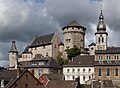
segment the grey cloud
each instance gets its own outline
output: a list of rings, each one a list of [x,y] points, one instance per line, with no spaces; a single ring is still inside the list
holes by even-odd
[[[103,4],[103,13],[105,17],[105,23],[112,29],[110,30],[115,30],[114,35],[109,35],[111,39],[113,37],[117,38],[115,39],[111,42],[118,41],[116,42],[117,44],[115,45],[119,45],[119,41],[116,40],[119,38],[119,35],[115,35],[115,34],[120,31],[118,29],[120,28],[119,23],[120,25],[120,17],[119,12],[120,14],[119,5],[119,0],[114,1],[112,0],[107,0],[99,1],[101,0],[96,1],[86,0],[41,0],[44,1],[39,3],[35,1],[37,0],[1,0],[0,3],[0,12],[1,10],[0,17],[0,47],[1,51],[0,52],[3,56],[3,57],[8,58],[8,52],[11,45],[11,41],[16,39],[19,52],[22,52],[26,45],[27,44],[31,41],[34,35],[40,35],[47,34],[51,32],[54,32],[58,30],[62,35],[62,31],[61,28],[67,24],[73,19],[78,21],[79,23],[87,28],[86,33],[86,45],[87,47],[89,43],[93,42],[92,39],[88,38],[91,36],[94,37],[94,34],[90,26],[90,23],[95,24],[97,24],[99,15],[100,13],[100,7],[102,2]],[[1,60],[1,56],[0,58]]]

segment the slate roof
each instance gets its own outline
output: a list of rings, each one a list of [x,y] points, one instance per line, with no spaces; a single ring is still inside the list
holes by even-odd
[[[95,54],[120,54],[120,47],[109,47],[105,50],[97,50],[96,49]]]
[[[89,47],[92,46],[96,46],[96,45],[93,41],[89,46]]]
[[[104,34],[108,35],[109,34],[105,31],[98,31],[94,34],[96,35],[97,34]]]
[[[85,32],[86,28],[82,26],[75,20],[74,20],[69,23],[64,27],[61,29],[63,30],[68,27],[74,27],[83,28]]]
[[[80,26],[80,24],[75,20],[71,21],[71,22],[66,25],[68,26]]]
[[[55,33],[50,33],[52,34],[45,35],[38,37],[35,39],[34,40],[30,46],[31,47],[35,47],[44,45],[48,45],[52,43],[51,40],[52,42],[52,38],[53,38]]]
[[[59,42],[61,43],[57,45],[64,45],[63,42]]]
[[[3,79],[7,81],[11,81],[9,80],[14,79],[17,77],[17,71],[15,70],[1,70],[0,73],[0,80]]]
[[[93,88],[110,88],[114,88],[114,86],[112,82],[112,80],[104,80],[100,81],[93,81]],[[102,84],[101,85],[101,83],[102,83]],[[101,86],[102,86],[103,87],[101,87]]]
[[[18,53],[15,43],[15,41],[12,41],[12,45],[9,52],[14,52]]]
[[[120,60],[113,60],[109,61],[96,61],[94,62],[94,66],[120,66]]]
[[[55,81],[57,80],[52,80],[48,82],[47,87],[48,88],[76,88],[77,85],[78,84],[73,81],[69,81],[61,80]]]
[[[85,55],[81,56],[79,55],[75,57],[74,60],[69,62],[68,64],[64,65],[64,67],[79,67],[77,66],[82,67],[86,67],[90,66],[93,67],[94,65],[94,57],[95,59],[94,55]]]
[[[23,68],[23,67],[27,67],[27,68],[62,68],[62,66],[59,65],[52,57],[41,57],[41,55],[38,54],[38,55],[35,56],[35,58],[32,60],[31,61],[23,61],[19,63],[19,67]],[[40,65],[39,62],[44,62],[45,63],[44,65]],[[35,63],[35,64],[34,63]],[[33,64],[34,64],[34,65]]]
[[[48,79],[51,80],[62,80],[63,78],[63,74],[45,74],[45,77],[46,75]]]
[[[29,50],[29,46],[27,46],[23,52],[22,53],[22,54],[29,53],[30,53]]]
[[[33,77],[35,82],[36,79],[37,83],[39,83],[40,88],[45,88],[40,82],[31,72],[26,69],[19,75],[19,77],[15,79],[12,83],[8,84],[5,88],[10,88],[14,86],[19,80],[20,79],[22,78],[25,73],[29,73],[31,77]],[[28,81],[29,84],[33,82],[29,79],[29,83]],[[27,81],[27,80],[26,79],[26,81]],[[22,81],[21,82],[22,84]],[[20,83],[19,84],[20,86]]]

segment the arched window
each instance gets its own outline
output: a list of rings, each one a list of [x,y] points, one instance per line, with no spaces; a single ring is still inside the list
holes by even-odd
[[[115,76],[118,76],[118,68],[116,68],[115,71]]]
[[[110,70],[111,69],[107,68],[107,76],[110,76]]]
[[[98,76],[101,76],[102,72],[100,67],[98,70]]]
[[[108,60],[110,60],[110,55],[107,55],[106,58]]]
[[[102,42],[104,42],[104,38],[102,36]]]
[[[100,37],[98,37],[98,41],[100,44]]]

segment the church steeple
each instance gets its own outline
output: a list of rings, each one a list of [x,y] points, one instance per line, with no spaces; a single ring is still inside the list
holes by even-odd
[[[101,11],[99,18],[99,21],[97,27],[97,31],[106,31],[106,25],[104,23],[104,17],[102,12],[102,8]]]
[[[102,8],[101,11],[99,18],[99,21],[97,27],[97,32],[95,33],[96,37],[96,50],[106,50],[107,48],[107,39],[108,33],[106,31],[106,25],[104,23],[104,17],[102,12]]]

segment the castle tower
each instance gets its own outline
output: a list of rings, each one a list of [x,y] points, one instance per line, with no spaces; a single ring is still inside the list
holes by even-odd
[[[12,41],[12,45],[9,52],[9,68],[10,70],[17,69],[17,63],[18,59],[17,61],[18,57],[18,52],[16,46],[15,41]]]
[[[85,38],[84,40],[85,36],[85,32],[86,28],[80,25],[77,21],[74,20],[72,21],[66,26],[62,28],[64,36],[64,50],[72,48],[75,46],[76,46],[80,49],[83,50],[84,49],[85,41],[84,42]]]
[[[101,11],[99,18],[99,21],[97,27],[97,32],[95,33],[96,39],[96,50],[106,50],[107,46],[107,39],[108,33],[106,31],[106,25],[104,23],[104,17],[102,12],[102,8]]]

